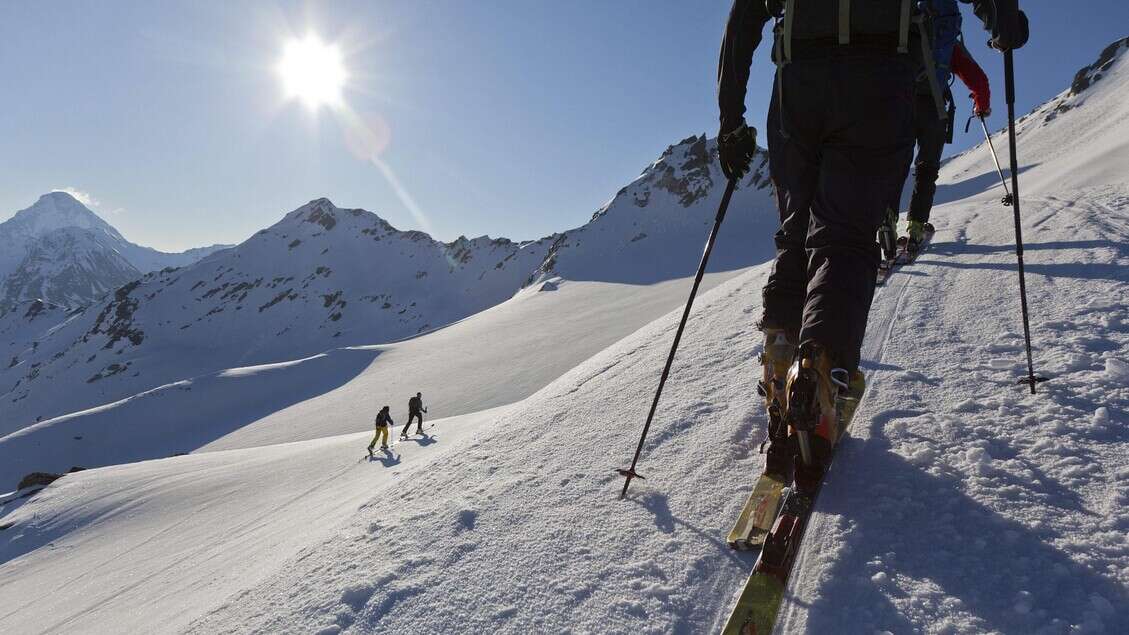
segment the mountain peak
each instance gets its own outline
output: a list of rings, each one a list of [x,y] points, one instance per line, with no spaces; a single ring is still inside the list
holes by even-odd
[[[73,227],[104,232],[115,237],[121,237],[115,229],[69,193],[62,191],[53,191],[40,196],[36,203],[29,207],[16,213],[5,225],[27,236],[41,236],[59,229]]]
[[[1095,62],[1079,70],[1073,80],[1070,91],[1070,95],[1078,95],[1085,91],[1107,73],[1118,59],[1129,49],[1129,36],[1115,41],[1106,47]]]

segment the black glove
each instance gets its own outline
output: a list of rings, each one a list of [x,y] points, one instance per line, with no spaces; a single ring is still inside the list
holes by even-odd
[[[1029,36],[1029,23],[1027,17],[1023,11],[1017,9],[1014,16],[998,15],[992,38],[988,45],[1000,51],[1019,49],[1027,43]]]
[[[751,161],[756,151],[756,129],[749,126],[742,120],[739,126],[727,132],[723,131],[719,133],[718,142],[719,159],[723,174],[730,180],[738,180],[749,170]]]

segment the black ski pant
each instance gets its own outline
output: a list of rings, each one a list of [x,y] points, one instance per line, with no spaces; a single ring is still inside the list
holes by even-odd
[[[909,220],[928,222],[933,204],[942,152],[947,141],[948,133],[946,122],[940,118],[933,98],[930,94],[917,95],[915,126],[917,154],[913,164],[914,172],[914,185],[908,213]]]
[[[879,262],[876,232],[891,201],[895,201],[909,171],[914,145],[914,64],[908,57],[873,53],[792,61],[777,72],[767,126],[770,174],[774,185],[781,225],[775,236],[777,255],[765,288],[763,325],[785,329],[799,343],[817,342],[830,353],[834,365],[851,370],[857,368]]]
[[[412,424],[412,422],[418,418],[417,425],[417,434],[422,433],[422,427],[423,421],[422,412],[414,411],[410,412],[408,421],[403,430],[402,435],[406,437]]]

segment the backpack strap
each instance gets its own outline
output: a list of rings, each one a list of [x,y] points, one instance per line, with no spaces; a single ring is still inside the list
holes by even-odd
[[[947,121],[949,117],[945,103],[945,95],[940,86],[937,76],[930,35],[925,27],[925,17],[921,14],[914,16],[913,21],[917,27],[921,44],[923,62],[929,85],[940,120]]]
[[[795,14],[794,7],[795,0],[786,0],[785,5],[783,21],[782,42],[782,55],[780,59],[779,65],[783,65],[792,61],[792,38],[794,14]]]
[[[850,14],[851,4],[850,0],[839,0],[838,25],[838,43],[841,45],[846,45],[850,43]]]
[[[908,53],[908,40],[910,24],[911,8],[911,0],[902,0],[899,21],[898,46],[897,51],[900,55]]]

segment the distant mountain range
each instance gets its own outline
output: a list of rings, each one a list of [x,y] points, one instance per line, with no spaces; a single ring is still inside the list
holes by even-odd
[[[128,241],[114,228],[69,194],[57,191],[45,194],[33,205],[0,224],[0,314],[14,310],[23,303],[38,300],[71,308],[85,306],[124,284],[139,278],[144,274],[164,268],[185,266],[228,246],[219,245],[194,249],[179,253],[166,253]]]

